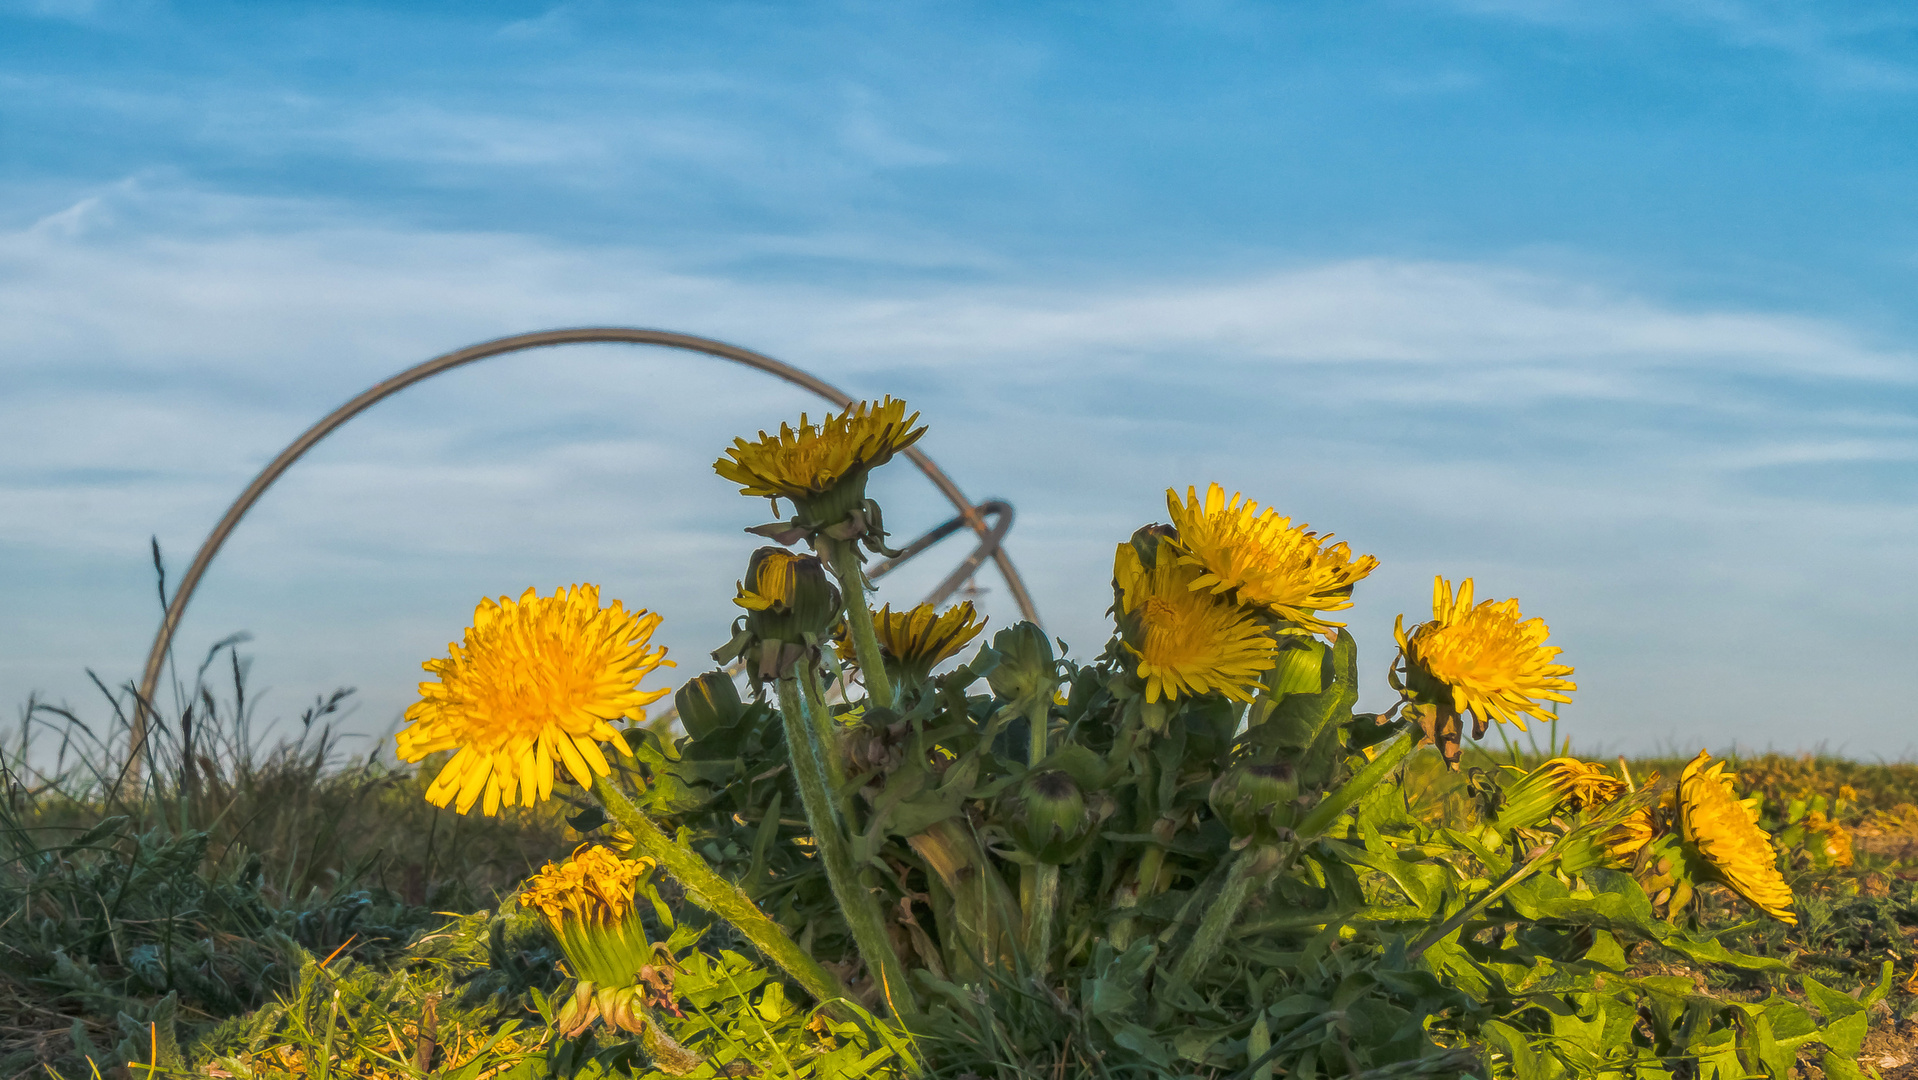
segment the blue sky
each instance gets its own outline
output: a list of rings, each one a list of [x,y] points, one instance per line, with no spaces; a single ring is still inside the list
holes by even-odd
[[[86,667],[113,681],[133,675],[156,617],[144,545],[156,534],[177,568],[252,472],[305,425],[367,384],[432,354],[495,335],[581,322],[657,326],[726,338],[800,364],[858,394],[904,393],[934,423],[925,445],[969,491],[1020,507],[1012,544],[1051,628],[1086,654],[1100,647],[1111,544],[1163,512],[1162,489],[1216,479],[1381,556],[1351,615],[1380,705],[1393,614],[1423,611],[1433,573],[1466,577],[1548,619],[1582,683],[1566,727],[1585,749],[1813,748],[1896,757],[1918,752],[1918,717],[1906,692],[1918,583],[1918,16],[1902,5],[1717,3],[220,5],[42,0],[0,6],[0,697],[87,699]],[[594,579],[628,603],[660,609],[683,675],[724,636],[725,600],[761,513],[707,471],[721,445],[812,404],[752,376],[665,354],[590,348],[495,362],[408,392],[338,434],[268,497],[216,565],[182,632],[189,650],[247,629],[270,715],[342,682],[361,688],[356,730],[383,732],[479,596]],[[941,513],[928,488],[904,473],[883,481],[896,530],[914,533]],[[927,565],[887,591],[905,603],[946,568]],[[995,621],[1012,613],[995,581],[981,579]]]

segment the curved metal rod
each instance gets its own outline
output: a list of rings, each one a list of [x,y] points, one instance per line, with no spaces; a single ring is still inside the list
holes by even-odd
[[[984,536],[980,543],[921,603],[936,605],[954,592],[968,579],[975,575],[984,559],[997,554],[1013,523],[1014,512],[1011,505],[1001,500],[990,500],[974,507],[976,514],[997,516],[999,520]],[[923,534],[902,550],[900,555],[874,566],[867,576],[875,580],[949,536],[967,523],[967,515],[958,515]]]
[[[753,351],[696,335],[638,328],[590,327],[535,332],[490,340],[427,360],[369,388],[315,423],[271,461],[239,495],[201,545],[169,604],[149,653],[137,696],[130,734],[132,746],[126,776],[137,784],[148,715],[169,646],[187,605],[209,565],[240,520],[277,479],[320,440],[369,407],[407,387],[441,373],[479,360],[535,348],[580,343],[628,343],[681,349],[728,360],[771,374],[808,390],[844,409],[855,400],[839,389],[798,368]],[[989,541],[992,555],[1025,619],[1038,623],[1037,611],[1013,563],[999,543],[1005,531],[988,527],[982,514],[939,467],[915,446],[903,452],[958,510],[958,519]]]

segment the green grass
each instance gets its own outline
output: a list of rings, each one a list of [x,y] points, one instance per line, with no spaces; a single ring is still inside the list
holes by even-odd
[[[127,696],[106,694],[102,719],[32,701],[23,709],[19,733],[0,758],[0,1075],[88,1075],[87,1056],[104,1070],[127,1060],[131,1048],[144,1060],[163,1028],[186,1043],[294,992],[316,956],[375,968],[406,957],[409,944],[455,915],[491,910],[526,875],[570,848],[560,803],[490,818],[462,817],[427,805],[418,772],[345,753],[334,728],[347,692],[319,700],[272,742],[258,737],[236,641],[216,648],[152,729],[147,767],[137,788],[126,782]]]
[[[526,875],[577,844],[561,801],[495,818],[463,817],[427,805],[421,771],[346,752],[335,728],[349,695],[322,697],[274,737],[259,736],[236,641],[216,646],[157,722],[140,786],[126,785],[127,696],[105,693],[95,713],[29,702],[0,766],[0,1075],[109,1076],[131,1059],[203,1070],[208,1062],[268,1061],[260,1075],[322,1075],[306,1063],[336,1059],[334,1076],[427,1076],[470,1058],[505,1030],[509,1037],[485,1052],[505,1061],[541,1027],[527,992],[557,986],[556,955],[535,923],[494,911]],[[1795,958],[1802,969],[1847,990],[1875,977],[1880,961],[1893,959],[1902,977],[1918,968],[1918,869],[1895,857],[1865,849],[1849,871],[1795,870],[1803,920],[1795,929],[1765,920],[1733,931],[1725,943],[1741,951]],[[1773,811],[1810,794],[1833,799],[1848,785],[1851,824],[1918,801],[1918,765],[1857,763],[1826,756],[1763,755],[1738,761],[1742,785],[1763,794]],[[1540,746],[1469,750],[1462,773],[1445,772],[1429,752],[1414,759],[1409,777],[1417,800],[1466,811],[1485,772],[1546,757]],[[1000,1004],[1034,1012],[1038,1028],[1077,1022],[1058,1000],[1013,994]],[[1748,921],[1735,903],[1706,902],[1699,917],[1717,927]],[[1675,778],[1683,759],[1632,761],[1634,776]],[[1075,1073],[1072,1061],[1028,1060],[1033,1076]],[[1895,992],[1890,1019],[1918,1012],[1918,996]],[[1754,996],[1769,988],[1764,979],[1742,975]]]

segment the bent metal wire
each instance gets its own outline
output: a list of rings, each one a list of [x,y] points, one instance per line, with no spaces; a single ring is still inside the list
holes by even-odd
[[[757,352],[696,335],[640,328],[589,327],[551,330],[502,337],[431,358],[371,387],[320,419],[277,455],[242,491],[202,543],[168,605],[150,649],[135,704],[126,777],[137,786],[153,698],[173,639],[186,607],[211,562],[245,514],[286,471],[320,440],[372,405],[418,382],[476,361],[533,349],[562,345],[617,343],[662,346],[731,361],[772,375],[810,391],[843,409],[855,401],[850,395],[803,370]],[[880,577],[964,526],[980,536],[980,544],[929,596],[935,604],[955,591],[991,556],[1025,619],[1038,624],[1037,610],[1003,542],[1013,520],[1012,506],[998,500],[974,505],[932,459],[915,446],[903,452],[955,507],[957,515],[908,544],[900,557],[875,566],[870,576]],[[987,516],[999,519],[989,527]]]

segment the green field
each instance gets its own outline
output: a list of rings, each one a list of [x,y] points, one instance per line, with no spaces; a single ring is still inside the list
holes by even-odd
[[[235,1075],[283,1076],[390,1077],[477,1075],[546,1036],[533,997],[558,989],[557,950],[542,926],[517,915],[515,888],[548,860],[562,858],[583,839],[565,820],[578,809],[558,799],[496,817],[463,816],[427,805],[420,771],[345,757],[329,726],[338,698],[279,726],[299,738],[256,740],[236,660],[228,653],[208,670],[229,675],[220,689],[204,684],[160,730],[141,786],[123,783],[125,714],[89,717],[31,703],[6,758],[5,868],[0,878],[0,1076]],[[1725,892],[1705,891],[1697,916],[1738,952],[1790,959],[1797,970],[1851,993],[1877,980],[1883,960],[1894,962],[1897,986],[1873,1012],[1861,1064],[1889,1079],[1918,1076],[1918,766],[1769,755],[1736,761],[1742,790],[1763,797],[1765,826],[1779,834],[1818,797],[1851,838],[1850,864],[1781,842],[1781,860],[1802,916],[1796,928],[1752,916]],[[1475,777],[1539,755],[1468,751],[1463,772],[1448,773],[1429,748],[1411,760],[1405,786],[1414,803],[1470,817]],[[1776,974],[1697,971],[1666,958],[1640,972],[1691,978],[1717,992],[1756,999],[1775,991],[1796,995],[1797,982]],[[1633,776],[1675,778],[1683,761],[1630,761]]]

